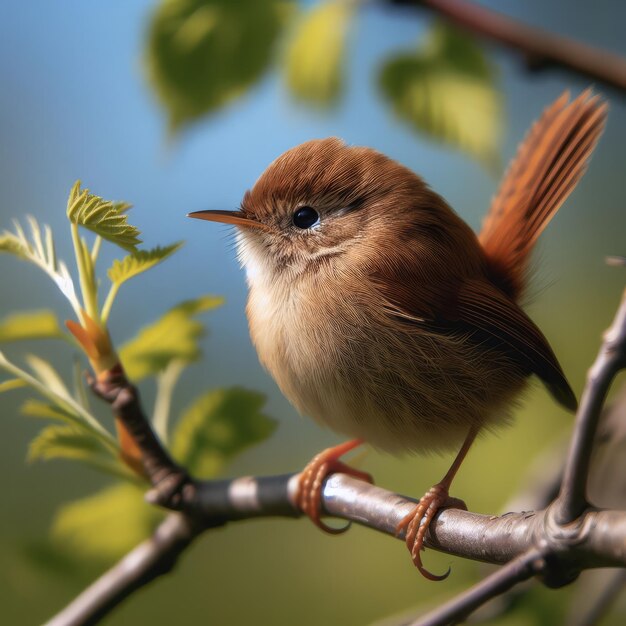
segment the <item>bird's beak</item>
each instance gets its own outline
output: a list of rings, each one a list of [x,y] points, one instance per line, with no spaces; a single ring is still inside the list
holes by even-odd
[[[244,227],[256,228],[266,230],[270,230],[267,225],[252,219],[246,216],[240,211],[210,210],[203,210],[194,212],[188,214],[188,217],[228,224]]]

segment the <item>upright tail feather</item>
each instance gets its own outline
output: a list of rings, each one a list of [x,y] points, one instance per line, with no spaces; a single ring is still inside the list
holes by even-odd
[[[479,238],[488,259],[492,280],[510,297],[515,300],[522,294],[527,282],[529,256],[538,237],[584,174],[591,154],[605,126],[608,105],[588,89],[570,103],[567,91],[546,109],[538,121],[534,123],[511,164],[485,218]]]

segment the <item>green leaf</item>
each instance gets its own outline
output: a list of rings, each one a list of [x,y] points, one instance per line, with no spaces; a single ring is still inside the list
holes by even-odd
[[[35,374],[39,381],[57,396],[66,400],[71,399],[71,395],[62,379],[51,363],[41,358],[34,355],[27,355],[25,358],[31,369]]]
[[[78,180],[71,189],[67,205],[67,217],[73,223],[84,227],[111,242],[116,244],[125,249],[132,252],[136,252],[136,246],[141,242],[138,236],[140,234],[138,229],[128,223],[125,213],[129,205],[123,203],[108,201],[94,194],[90,194],[88,189],[81,190],[81,184]]]
[[[222,107],[244,93],[269,67],[274,46],[282,26],[284,3],[277,0],[169,0],[162,0],[151,19],[146,64],[149,82],[167,111],[171,130],[178,130],[181,126]]]
[[[109,446],[105,445],[90,431],[75,423],[70,425],[53,425],[42,430],[30,443],[28,455],[28,461],[32,462],[37,460],[46,461],[54,459],[62,459],[79,461],[108,474],[136,483],[138,479],[120,460],[119,455]]]
[[[0,367],[36,391],[50,402],[56,409],[70,417],[74,422],[91,431],[102,440],[104,444],[117,450],[117,443],[111,435],[86,408],[82,406],[70,395],[61,379],[49,363],[35,357],[29,357],[29,363],[36,373],[36,377],[31,375],[8,360],[4,354],[0,351]]]
[[[0,393],[13,390],[15,389],[22,388],[26,386],[25,382],[19,379],[10,379],[0,383]]]
[[[194,475],[205,478],[214,477],[229,459],[244,449],[269,437],[275,430],[276,422],[261,412],[265,400],[264,395],[239,388],[215,390],[202,395],[196,399],[179,420],[174,433],[172,443],[172,452],[175,458]]]
[[[182,246],[182,241],[165,247],[157,247],[151,250],[141,250],[127,256],[121,261],[115,260],[112,266],[108,271],[108,275],[112,283],[110,291],[103,306],[101,316],[103,323],[106,323],[118,291],[120,287],[124,282],[137,275],[150,269],[168,257]]]
[[[63,338],[64,334],[58,324],[56,316],[52,311],[46,310],[36,311],[16,313],[6,317],[0,321],[0,342],[5,342],[23,340],[53,338]]]
[[[150,269],[168,257],[182,246],[182,241],[168,246],[162,247],[159,246],[150,250],[139,250],[133,254],[126,256],[122,261],[115,259],[112,266],[108,271],[108,276],[113,283],[120,285],[131,278]]]
[[[63,545],[66,550],[79,554],[85,559],[108,563],[121,557],[150,535],[163,516],[162,512],[144,502],[142,490],[130,484],[118,484],[103,490],[92,496],[64,505],[58,512],[53,524],[52,533],[55,543]]]
[[[154,323],[142,329],[134,339],[122,346],[119,352],[120,358],[130,379],[137,381],[164,370],[171,361],[176,359],[191,363],[200,357],[199,342],[205,331],[203,324],[194,319],[195,315],[219,306],[222,302],[221,298],[210,296],[204,296],[195,300],[186,301],[175,307]]]
[[[498,147],[502,123],[501,98],[496,87],[495,73],[479,47],[471,37],[448,26],[436,25],[424,45],[415,53],[398,55],[384,63],[380,75],[380,86],[398,116],[419,131],[479,158],[489,166],[498,165]]]
[[[10,253],[22,259],[35,264],[48,274],[69,301],[78,316],[81,308],[76,296],[73,281],[65,264],[57,260],[52,232],[49,226],[45,225],[43,234],[37,221],[31,216],[26,216],[31,232],[30,241],[18,220],[14,222],[15,233],[4,230],[0,235],[0,252]]]
[[[59,459],[64,459],[80,461],[98,470],[135,483],[139,482],[137,476],[130,471],[120,460],[120,453],[117,444],[104,439],[96,432],[73,414],[59,407],[34,400],[30,400],[23,404],[21,414],[66,422],[62,425],[56,424],[43,429],[30,443],[28,457],[28,461]]]
[[[314,105],[327,106],[336,102],[340,94],[342,79],[342,64],[350,22],[356,7],[356,3],[343,0],[332,0],[315,5],[304,14],[296,30],[284,57],[285,65],[284,69],[287,85],[296,98]]]
[[[21,413],[26,416],[33,417],[56,420],[75,425],[83,422],[71,411],[57,405],[47,403],[32,399],[25,401],[21,408]]]
[[[101,442],[90,434],[74,425],[54,425],[44,429],[30,442],[28,457],[28,461],[47,460],[55,458],[62,458],[82,460],[86,460],[99,455],[112,459],[110,449],[103,446]]]

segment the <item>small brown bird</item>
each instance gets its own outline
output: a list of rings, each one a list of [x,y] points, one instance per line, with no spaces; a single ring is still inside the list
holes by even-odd
[[[245,267],[250,292],[247,311],[251,335],[261,360],[288,399],[302,413],[354,439],[318,454],[302,473],[298,503],[320,528],[322,481],[330,472],[340,470],[365,478],[369,477],[340,463],[339,457],[364,441],[391,453],[460,450],[445,478],[426,493],[412,513],[401,522],[415,566],[429,579],[442,579],[423,568],[420,553],[429,522],[447,500],[451,482],[477,434],[509,423],[511,405],[533,373],[539,377],[559,404],[575,411],[577,401],[546,338],[518,305],[529,280],[529,256],[538,237],[580,179],[605,124],[607,105],[588,90],[570,103],[567,92],[554,102],[533,126],[503,180],[478,237],[454,211],[412,171],[370,148],[347,146],[337,138],[310,141],[293,148],[274,161],[245,195],[239,211],[198,211],[190,216],[237,225],[239,257]]]

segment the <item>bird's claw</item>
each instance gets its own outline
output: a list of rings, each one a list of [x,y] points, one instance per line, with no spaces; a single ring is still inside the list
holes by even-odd
[[[321,452],[310,461],[301,473],[295,500],[298,507],[319,528],[330,534],[339,534],[345,532],[350,527],[350,523],[339,528],[329,526],[321,520],[322,506],[322,492],[325,479],[332,473],[344,473],[373,484],[373,479],[370,474],[355,469],[347,465],[337,458],[345,452],[342,445],[335,448],[330,448]]]
[[[416,507],[400,521],[396,528],[396,535],[400,535],[405,530],[405,541],[413,562],[418,571],[427,579],[433,581],[443,581],[450,575],[450,567],[443,575],[437,575],[432,573],[424,567],[421,558],[421,552],[424,548],[425,535],[433,518],[440,509],[449,507],[467,510],[465,503],[457,498],[450,498],[447,487],[441,483],[432,487],[420,500]]]

